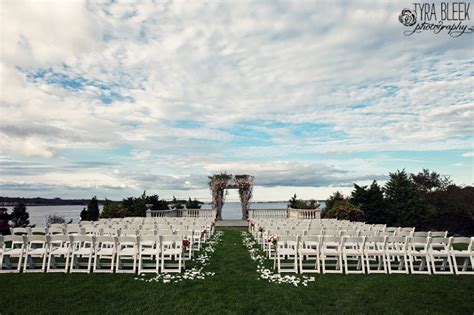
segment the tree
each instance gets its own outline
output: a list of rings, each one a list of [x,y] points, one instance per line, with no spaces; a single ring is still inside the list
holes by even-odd
[[[304,201],[306,200],[298,199],[296,194],[294,194],[294,195],[289,201],[288,206],[289,208],[298,209],[317,209],[319,206],[319,204],[317,204],[316,200],[312,199],[308,202]]]
[[[364,222],[364,214],[362,210],[355,206],[348,203],[339,203],[328,210],[324,212],[324,218],[334,218],[340,220],[344,220],[357,221]]]
[[[13,223],[13,227],[27,227],[29,224],[29,214],[26,210],[26,207],[24,203],[18,203],[13,209],[11,216],[11,220]]]
[[[348,198],[345,197],[341,192],[337,191],[327,199],[325,203],[326,205],[324,211],[323,210],[322,215],[324,218],[324,213],[327,211],[331,210],[334,207],[340,204],[348,204],[349,202]]]
[[[378,185],[376,181],[373,182],[368,189],[367,186],[360,186],[354,183],[354,189],[351,194],[350,202],[354,205],[358,207],[363,211],[365,218],[366,222],[370,224],[378,224],[385,223],[386,219],[386,207],[384,199],[383,192],[382,188]]]
[[[390,225],[415,227],[423,229],[426,228],[429,220],[430,214],[433,210],[422,198],[415,184],[404,170],[389,174],[390,179],[383,188],[386,198],[387,207],[386,218],[386,223]]]
[[[188,201],[186,203],[186,209],[200,209],[201,207],[201,202],[196,199],[193,200],[189,197]]]
[[[122,206],[127,210],[127,216],[135,216],[133,217],[142,216],[146,216],[147,204],[152,204],[151,210],[169,210],[168,203],[166,200],[160,200],[158,195],[147,196],[145,190],[140,197],[129,197],[122,200]]]
[[[104,205],[103,209],[100,215],[100,218],[122,218],[126,216],[127,214],[127,210],[118,202],[113,202],[109,200],[106,199]]]
[[[175,196],[173,196],[173,198],[171,202],[172,209],[176,209],[181,210],[179,209],[184,209],[184,207],[181,202],[177,200]]]
[[[99,210],[99,206],[98,201],[96,196],[94,196],[89,202],[87,207],[88,219],[90,221],[96,221],[98,220],[100,211]]]
[[[464,187],[460,187],[453,184],[448,186],[445,190],[437,190],[430,193],[426,196],[427,201],[436,209],[436,213],[432,217],[430,224],[430,228],[436,230],[446,230],[450,232],[467,236],[474,236],[474,187],[470,186]]]
[[[88,219],[88,213],[85,207],[84,207],[82,211],[80,213],[80,220],[83,221],[87,221]]]
[[[443,177],[438,173],[434,172],[430,172],[429,169],[423,169],[423,171],[416,174],[411,174],[411,178],[415,184],[418,190],[424,193],[429,193],[438,190],[446,190],[447,187],[452,184],[451,180],[447,176]]]

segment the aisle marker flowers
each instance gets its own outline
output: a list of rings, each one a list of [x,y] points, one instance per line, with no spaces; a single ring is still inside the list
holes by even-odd
[[[259,279],[264,279],[271,283],[275,283],[282,284],[284,283],[291,284],[297,287],[300,285],[307,286],[309,282],[314,282],[316,278],[312,277],[302,276],[287,275],[283,276],[279,273],[275,273],[271,270],[265,267],[264,263],[266,258],[262,251],[258,248],[258,244],[248,232],[242,232],[242,242],[247,248],[249,252],[251,259],[257,262],[257,271],[260,275]],[[271,236],[269,241],[276,243],[277,239],[276,236]]]
[[[205,271],[204,269],[209,263],[211,256],[215,251],[216,246],[221,242],[223,234],[225,234],[221,231],[216,231],[213,235],[206,243],[205,245],[199,253],[198,256],[193,257],[192,261],[196,262],[194,268],[186,269],[182,274],[165,274],[161,273],[154,276],[150,278],[145,277],[145,274],[141,274],[140,277],[135,277],[135,280],[146,282],[177,283],[186,280],[202,280],[207,277],[211,277],[215,275],[215,272]],[[184,240],[183,245],[184,247]]]

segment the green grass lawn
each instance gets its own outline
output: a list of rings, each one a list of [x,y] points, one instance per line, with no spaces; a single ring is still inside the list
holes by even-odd
[[[201,280],[184,281],[179,283],[147,283],[135,280],[136,275],[104,274],[0,274],[0,314],[73,313],[139,313],[236,314],[335,313],[407,313],[474,314],[474,276],[374,275],[315,275],[316,281],[311,283],[306,287],[297,287],[287,284],[276,284],[258,279],[259,275],[256,271],[256,263],[250,259],[247,249],[243,246],[240,229],[224,229],[223,241],[217,247],[206,270],[216,272],[215,276]]]

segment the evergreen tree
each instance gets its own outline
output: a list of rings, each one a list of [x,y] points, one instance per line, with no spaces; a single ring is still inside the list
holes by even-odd
[[[327,211],[338,205],[343,204],[347,204],[350,202],[349,201],[341,192],[337,191],[326,200],[326,206],[324,211]]]
[[[11,220],[13,223],[13,227],[27,227],[29,224],[29,214],[26,210],[26,207],[24,203],[18,203],[13,209],[11,216]]]
[[[99,206],[98,201],[96,196],[94,196],[89,202],[87,207],[88,219],[88,220],[93,221],[97,221],[99,217]]]
[[[87,221],[88,219],[88,213],[85,207],[84,207],[82,211],[80,213],[80,220],[83,221]]]
[[[197,199],[191,200],[190,196],[186,204],[186,208],[189,209],[199,209],[201,208],[201,204]]]
[[[415,184],[404,170],[393,173],[389,173],[390,179],[386,184],[384,188],[384,192],[386,197],[387,209],[388,210],[386,214],[388,225],[405,226],[410,227],[425,228],[428,220],[430,210],[428,206],[421,197],[419,192]]]
[[[386,222],[386,208],[382,188],[378,185],[376,181],[374,181],[368,189],[367,186],[360,186],[354,183],[354,189],[351,194],[350,202],[354,205],[360,208],[364,213],[365,219],[367,223],[372,224],[382,224]]]

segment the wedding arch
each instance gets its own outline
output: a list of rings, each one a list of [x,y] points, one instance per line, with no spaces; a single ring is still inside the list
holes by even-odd
[[[225,200],[225,195],[224,193],[226,189],[238,189],[239,193],[242,211],[242,220],[246,220],[248,217],[248,212],[250,201],[252,197],[253,183],[254,177],[246,174],[238,175],[234,175],[223,173],[219,174],[214,174],[213,176],[209,176],[209,185],[212,195],[212,206],[217,212],[216,216],[217,220],[222,220],[222,210]]]

